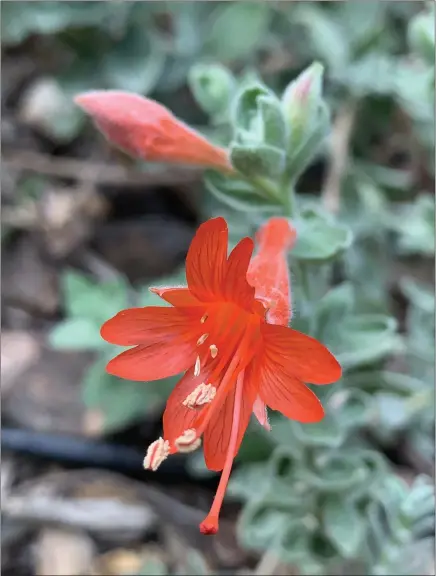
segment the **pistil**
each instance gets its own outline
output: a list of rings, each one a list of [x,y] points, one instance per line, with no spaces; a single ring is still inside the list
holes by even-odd
[[[211,535],[217,533],[219,524],[219,516],[230,475],[235,455],[239,429],[244,379],[244,370],[239,375],[237,380],[235,394],[232,425],[228,449],[223,469],[218,487],[210,512],[200,525],[200,531],[204,534]]]

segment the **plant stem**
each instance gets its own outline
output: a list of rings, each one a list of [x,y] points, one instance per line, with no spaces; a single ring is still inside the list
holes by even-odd
[[[291,218],[295,217],[296,213],[296,203],[295,188],[293,184],[288,181],[283,183],[282,192],[284,212],[287,217]]]

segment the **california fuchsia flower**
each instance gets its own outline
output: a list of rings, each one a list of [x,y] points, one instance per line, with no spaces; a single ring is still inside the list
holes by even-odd
[[[168,399],[163,418],[163,436],[151,444],[144,462],[145,467],[155,470],[170,453],[195,451],[203,440],[205,461],[209,469],[223,472],[211,510],[200,526],[201,533],[212,534],[217,532],[219,515],[231,469],[253,410],[266,425],[265,405],[281,412],[289,418],[307,423],[320,421],[325,413],[317,397],[304,383],[327,384],[337,381],[341,375],[341,367],[326,347],[315,339],[285,326],[268,323],[268,308],[285,296],[286,289],[281,262],[285,249],[294,241],[292,228],[284,229],[283,218],[260,230],[260,254],[254,259],[250,274],[254,287],[246,280],[254,245],[250,238],[243,238],[227,257],[228,235],[227,224],[223,218],[214,218],[200,226],[190,246],[186,261],[187,288],[156,288],[152,290],[173,307],[149,307],[124,310],[105,323],[101,330],[102,338],[113,344],[132,347],[109,362],[107,369],[110,373],[130,380],[155,380],[185,372]],[[265,264],[269,258],[279,276],[274,277]]]
[[[150,161],[179,163],[211,167],[226,171],[232,171],[226,150],[212,144],[197,132],[175,117],[167,108],[155,101],[132,93],[108,90],[110,91],[93,91],[80,94],[75,98],[75,102],[92,117],[96,125],[110,142],[131,155]]]

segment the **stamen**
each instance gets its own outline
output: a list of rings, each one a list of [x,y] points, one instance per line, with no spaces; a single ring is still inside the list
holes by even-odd
[[[203,344],[210,334],[206,333],[199,338],[197,342],[197,346],[199,346]]]
[[[169,442],[160,437],[149,446],[145,457],[143,463],[143,467],[146,469],[150,469],[156,471],[163,461],[168,457],[169,451]]]
[[[200,358],[198,355],[195,363],[194,372],[194,376],[197,377],[200,375],[201,363]]]
[[[210,344],[210,353],[212,358],[216,358],[216,357],[218,354],[218,349],[216,345],[212,344],[211,346]]]
[[[204,314],[200,320],[200,321],[202,324],[205,323],[208,317],[208,314]]]
[[[206,404],[210,403],[214,398],[216,394],[216,388],[210,384],[203,383],[197,386],[193,392],[189,394],[182,404],[187,407],[192,408]]]
[[[201,444],[201,439],[197,437],[196,430],[192,429],[186,429],[182,435],[175,440],[175,446],[179,453],[188,453],[196,450]]]

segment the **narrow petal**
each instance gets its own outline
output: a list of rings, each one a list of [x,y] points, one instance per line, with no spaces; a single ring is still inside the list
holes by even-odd
[[[262,427],[269,431],[271,430],[271,426],[268,420],[267,408],[260,396],[257,396],[253,406],[253,413]]]
[[[232,170],[226,150],[216,147],[201,135],[178,119],[166,108],[157,102],[133,93],[112,90],[87,92],[76,96],[75,103],[92,117],[96,125],[111,142],[129,154],[148,160],[211,166],[226,171]]]
[[[104,323],[100,331],[103,339],[112,344],[123,346],[141,345],[164,342],[168,344],[181,341],[189,335],[191,323],[197,316],[198,323],[202,313],[196,308],[145,307],[127,309],[120,312],[111,319]],[[190,340],[195,341],[195,333]]]
[[[257,254],[251,261],[247,276],[248,281],[256,290],[256,297],[264,303],[268,309],[267,316],[267,321],[272,324],[288,326],[291,316],[291,284],[287,259],[287,251],[293,247],[296,239],[296,230],[288,219],[280,217],[275,217],[269,219],[258,231],[256,235],[256,242],[258,246]]]
[[[252,239],[248,238],[244,238],[234,248],[228,258],[226,274],[224,281],[223,292],[226,299],[233,302],[250,311],[253,309],[255,289],[247,282],[247,272],[254,246]]]
[[[121,378],[136,381],[149,381],[161,379],[176,375],[186,370],[194,364],[196,356],[196,348],[189,343],[171,344],[159,342],[148,345],[137,346],[122,353],[110,361],[107,366],[107,372]]]
[[[207,468],[211,470],[218,471],[223,469],[227,454],[231,435],[235,401],[236,388],[234,385],[227,395],[226,399],[221,409],[214,414],[207,427],[204,434],[204,455]],[[255,399],[258,393],[258,389],[253,378],[245,378],[243,394],[241,402],[241,407],[240,416],[236,446],[233,457],[237,455],[250,419]]]
[[[296,240],[297,234],[295,229],[291,222],[287,218],[281,217],[272,217],[262,226],[261,226],[256,234],[256,243],[258,244],[260,252],[281,253],[292,248]]]
[[[291,316],[290,291],[290,276],[286,256],[283,254],[270,255],[267,257],[263,254],[258,253],[251,262],[247,277],[250,284],[255,287],[255,294],[258,299],[262,301],[267,309],[266,317],[269,324],[276,324],[284,326],[288,326]]]
[[[330,384],[340,379],[342,371],[340,365],[333,355],[325,346],[315,339],[302,333],[286,327],[276,325],[262,324],[261,329],[264,345],[264,350],[268,359],[281,366],[288,375],[304,382],[315,384]]]
[[[196,298],[195,298],[187,287],[150,287],[149,291],[156,294],[165,301],[177,307],[188,307],[193,306],[204,305]]]
[[[186,274],[189,288],[194,297],[204,302],[212,302],[217,300],[223,299],[223,283],[226,267],[228,236],[227,224],[223,218],[219,217],[207,221],[199,227],[191,243],[186,260]]]
[[[278,411],[288,418],[304,423],[312,423],[320,421],[324,415],[324,411],[320,401],[314,393],[298,379],[288,375],[276,364],[267,361],[260,364],[259,368],[260,390],[260,398],[272,409]]]

